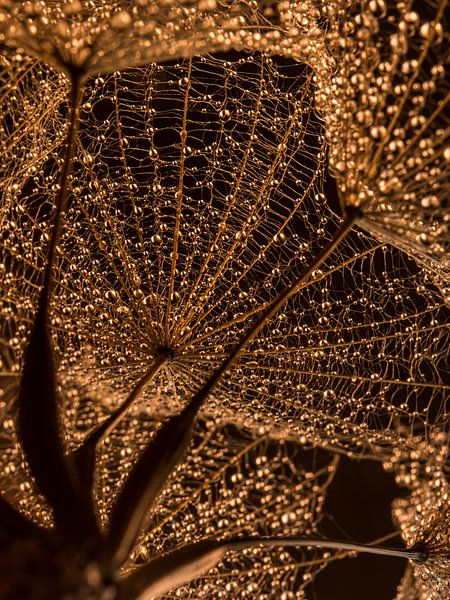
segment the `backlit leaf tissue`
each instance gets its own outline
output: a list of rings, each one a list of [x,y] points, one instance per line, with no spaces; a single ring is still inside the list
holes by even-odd
[[[396,583],[385,598],[445,600],[450,592],[448,459],[449,143],[449,11],[446,1],[221,2],[217,1],[0,1],[0,223],[0,482],[0,598],[63,599],[201,598],[308,599],[326,597],[326,579],[359,553],[383,554],[400,565]],[[349,469],[378,473],[395,488],[390,530],[376,530],[371,541],[349,535],[334,516],[342,474]],[[346,582],[336,577],[333,587],[345,594]]]

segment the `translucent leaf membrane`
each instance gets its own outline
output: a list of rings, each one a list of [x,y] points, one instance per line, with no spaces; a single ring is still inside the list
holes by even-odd
[[[450,97],[448,9],[446,0],[409,1],[401,2],[377,0],[352,3],[338,1],[326,7],[329,15],[328,37],[330,44],[330,52],[336,59],[336,71],[319,101],[325,104],[327,138],[330,144],[330,165],[337,179],[342,203],[346,205],[362,205],[364,213],[363,226],[370,232],[397,245],[431,267],[441,288],[448,297],[449,274],[448,185],[450,174],[450,152],[448,106]]]
[[[158,66],[91,80],[81,110],[80,141],[72,183],[73,196],[60,253],[51,318],[62,380],[71,411],[90,428],[124,398],[133,383],[144,375],[161,347],[170,347],[176,358],[154,379],[142,401],[142,411],[176,412],[227,354],[264,307],[326,243],[339,223],[327,206],[321,188],[324,155],[322,127],[313,109],[314,86],[308,68],[256,55],[227,60],[211,57],[164,67]],[[260,423],[291,431],[319,443],[342,447],[356,453],[389,457],[394,449],[417,448],[417,435],[426,436],[447,419],[445,370],[448,349],[447,312],[426,271],[398,251],[355,230],[246,351],[206,407],[207,414],[230,415],[240,423]],[[1,377],[8,386],[17,385],[21,353],[27,337],[42,262],[12,249],[7,240],[1,252],[15,259],[4,275],[5,304],[3,354],[9,358]],[[48,226],[44,218],[23,221],[12,208],[5,213],[13,228],[17,248],[30,248],[42,259]],[[26,205],[36,206],[56,184],[54,158],[30,179]],[[95,407],[84,417],[84,398],[96,399]],[[11,205],[24,195],[20,190]]]
[[[213,329],[226,325],[214,333],[228,344],[213,351],[225,354],[243,331],[253,312],[257,312],[288,279],[285,267],[300,244],[307,246],[316,230],[333,218],[322,204],[309,219],[307,214],[319,192],[324,158],[320,124],[311,106],[313,91],[311,75],[303,66],[276,64],[266,57],[256,55],[229,62],[218,58],[199,59],[170,67],[156,67],[95,81],[85,106],[90,107],[80,133],[82,147],[74,179],[75,197],[69,219],[73,220],[63,243],[61,271],[67,274],[61,284],[71,285],[70,292],[60,291],[68,305],[67,319],[78,319],[78,329],[92,325],[98,306],[103,306],[98,325],[101,340],[107,340],[106,329],[118,341],[138,317],[140,332],[133,345],[142,356],[137,367],[147,364],[160,346],[186,351],[200,333],[211,339]],[[131,361],[123,356],[120,360],[128,371]],[[79,304],[74,292],[88,301]],[[109,359],[103,355],[105,367]]]
[[[197,428],[189,454],[171,478],[155,511],[149,519],[144,534],[126,567],[127,571],[186,543],[206,538],[226,538],[249,535],[315,535],[321,518],[323,504],[327,489],[333,478],[337,461],[324,451],[303,449],[294,441],[274,439],[267,430],[250,431],[223,424],[202,421]],[[332,554],[312,549],[268,549],[258,548],[241,552],[230,552],[221,563],[203,578],[173,591],[167,598],[295,598],[303,597],[303,590],[333,558]],[[113,502],[115,493],[156,426],[155,421],[130,416],[103,446],[97,471],[99,498],[103,518]]]
[[[29,180],[30,175],[35,174],[61,141],[64,135],[57,109],[66,93],[65,79],[34,59],[14,51],[4,49],[0,57],[0,106],[1,110],[0,139],[0,165],[1,173],[0,184],[3,191],[10,189],[16,192]]]
[[[48,233],[44,229],[44,224],[52,209],[50,193],[56,188],[59,169],[58,156],[65,129],[63,115],[59,110],[66,91],[64,78],[59,76],[37,61],[13,52],[6,52],[1,56],[0,79],[0,185],[1,192],[0,219],[2,253],[0,259],[0,277],[2,281],[2,315],[1,330],[5,326],[9,338],[16,336],[18,346],[24,330],[16,330],[10,318],[15,310],[29,311],[36,284],[36,269],[41,266],[43,246],[48,238]],[[11,356],[4,346],[0,351],[0,359],[6,366],[14,363],[14,348]],[[27,239],[23,239],[22,230],[29,232]],[[16,285],[10,285],[16,276]]]
[[[15,47],[22,47],[28,52],[70,74],[104,72],[149,63],[232,49],[240,49],[266,51],[272,54],[294,56],[308,62],[315,61],[324,74],[331,64],[326,55],[322,32],[317,21],[320,15],[313,1],[302,2],[300,10],[296,3],[287,2],[277,3],[270,0],[243,2],[208,0],[182,0],[178,2],[139,0],[101,0],[95,3],[88,0],[40,0],[25,2],[3,0],[0,4],[0,41]]]
[[[143,396],[142,409],[171,413],[180,409],[229,352],[268,302],[309,263],[338,227],[338,218],[329,210],[321,189],[324,154],[322,127],[313,109],[314,88],[309,69],[255,55],[226,60],[212,56],[167,66],[155,66],[92,80],[82,107],[79,149],[72,183],[74,195],[61,248],[53,307],[53,320],[64,384],[77,396],[99,397],[99,412],[112,409],[149,367],[161,348],[170,347],[175,359],[163,368]],[[316,442],[342,447],[358,454],[389,456],[395,447],[406,450],[417,447],[417,435],[426,436],[448,418],[446,370],[448,347],[447,310],[426,271],[400,251],[355,230],[242,355],[204,409],[211,415],[229,415],[239,423],[263,424],[298,433]]]

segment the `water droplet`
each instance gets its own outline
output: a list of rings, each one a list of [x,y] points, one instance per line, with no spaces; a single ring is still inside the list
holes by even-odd
[[[125,29],[130,26],[132,22],[132,18],[130,14],[126,11],[122,11],[115,14],[111,19],[111,26],[115,29]]]

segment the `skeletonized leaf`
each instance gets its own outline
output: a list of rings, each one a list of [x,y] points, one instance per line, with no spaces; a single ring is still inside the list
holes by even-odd
[[[273,299],[328,242],[340,223],[321,193],[324,153],[322,127],[314,110],[314,81],[309,70],[254,54],[231,61],[211,56],[164,67],[154,66],[95,81],[87,92],[89,104],[81,131],[80,166],[74,178],[75,199],[64,243],[59,301],[66,303],[68,336],[60,335],[62,351],[73,346],[90,362],[70,365],[69,352],[63,366],[66,384],[90,396],[93,387],[101,398],[101,382],[121,396],[124,382],[130,386],[142,377],[161,347],[170,347],[176,359],[159,373],[142,397],[142,406],[174,414],[199,389]],[[429,430],[447,420],[445,371],[448,348],[447,309],[429,274],[398,250],[354,230],[243,353],[204,410],[212,414],[227,413],[242,422],[265,423],[362,454],[388,456],[394,447],[408,448],[415,434]]]
[[[448,212],[448,182],[450,175],[450,150],[448,108],[450,102],[448,0],[427,0],[420,2],[386,0],[382,2],[354,3],[350,8],[344,3],[336,3],[336,9],[330,20],[328,33],[336,63],[336,70],[318,102],[323,102],[327,135],[330,145],[330,165],[336,176],[343,205],[362,205],[364,216],[362,226],[382,239],[386,239],[415,256],[420,262],[429,266],[444,294],[448,299],[450,279]]]

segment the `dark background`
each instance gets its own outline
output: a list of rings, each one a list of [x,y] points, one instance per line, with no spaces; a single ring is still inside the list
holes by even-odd
[[[396,484],[392,475],[384,471],[381,463],[367,460],[355,461],[342,457],[335,477],[328,490],[325,506],[326,519],[323,524],[322,532],[331,537],[361,542],[371,542],[378,538],[397,530],[392,521],[391,514],[391,501],[404,493]],[[313,600],[393,600],[399,582],[407,564],[407,560],[359,553],[355,558],[346,558],[332,562],[317,578],[309,588],[309,597]],[[405,547],[399,536],[380,544],[395,547]]]

